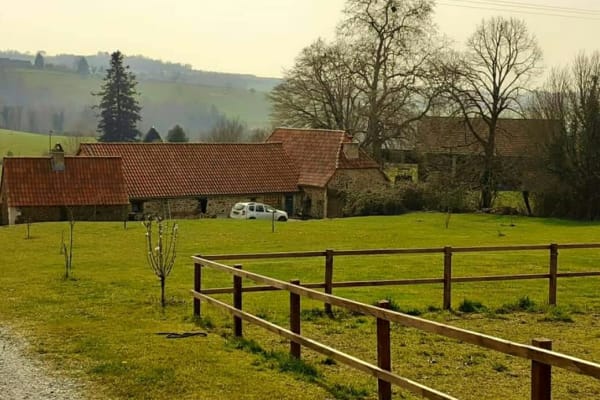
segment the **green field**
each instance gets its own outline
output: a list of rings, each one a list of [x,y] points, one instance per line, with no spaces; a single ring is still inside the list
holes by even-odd
[[[189,135],[195,138],[199,130],[194,126],[203,124],[198,118],[201,113],[207,114],[213,106],[219,112],[231,118],[237,117],[251,128],[268,126],[270,109],[265,93],[260,90],[197,85],[188,83],[140,80],[136,89],[140,93],[139,100],[142,107],[140,129],[145,133],[150,126],[155,126],[163,135],[177,123],[183,125]],[[59,71],[28,69],[5,69],[0,72],[0,78],[12,83],[19,91],[20,95],[32,104],[41,105],[55,109],[64,109],[67,114],[65,130],[77,131],[75,121],[83,107],[97,104],[99,99],[91,94],[99,91],[103,82],[102,77],[94,76],[83,77],[75,73]]]
[[[269,222],[210,219],[180,221],[179,257],[167,285],[168,307],[160,310],[158,282],[144,260],[144,227],[132,222],[125,230],[122,223],[76,223],[73,262],[75,279],[63,280],[64,259],[59,250],[62,234],[68,231],[67,223],[32,224],[29,240],[24,225],[1,228],[0,282],[5,296],[0,304],[0,323],[28,340],[30,352],[60,372],[86,383],[89,398],[140,399],[326,399],[377,399],[377,381],[305,349],[302,355],[310,367],[300,374],[301,367],[286,362],[287,341],[254,327],[244,325],[246,337],[256,342],[238,342],[231,338],[231,318],[204,304],[202,321],[193,320],[190,293],[193,283],[192,254],[208,254],[305,250],[496,245],[501,244],[538,244],[600,241],[600,225],[559,220],[485,215],[453,215],[447,230],[443,213],[412,213],[401,216],[279,222],[273,234]],[[453,308],[457,310],[464,299],[481,302],[488,310],[471,314],[438,311],[442,300],[441,285],[338,289],[335,294],[370,303],[387,297],[401,309],[427,318],[525,343],[540,335],[554,339],[554,350],[596,362],[600,361],[598,318],[600,314],[599,278],[559,279],[558,308],[546,307],[547,281],[525,281],[453,284]],[[520,399],[528,397],[529,362],[448,339],[395,325],[392,333],[393,371],[462,399]],[[303,299],[303,334],[375,363],[374,320],[337,310],[333,321],[319,313],[323,305]],[[334,280],[356,280],[442,276],[442,255],[404,256],[338,257],[335,261]],[[548,252],[457,254],[452,258],[455,276],[548,272]],[[244,268],[285,280],[297,278],[304,282],[322,282],[323,259],[244,261]],[[599,399],[599,381],[557,369],[553,370],[554,398]],[[288,295],[277,292],[244,294],[244,309],[287,327]],[[559,256],[560,271],[599,270],[600,254],[597,250],[563,250]],[[230,286],[232,277],[213,271],[204,272],[205,287]],[[156,332],[182,332],[204,330],[209,336],[167,340]],[[536,305],[529,310],[505,310],[526,296]],[[414,398],[395,387],[395,398]]]
[[[89,137],[83,138],[54,135],[50,136],[40,134],[0,129],[0,156],[4,157],[8,155],[17,156],[40,156],[48,154],[50,145],[54,146],[56,143],[60,143],[68,154],[75,154],[81,141],[90,141],[95,139]]]

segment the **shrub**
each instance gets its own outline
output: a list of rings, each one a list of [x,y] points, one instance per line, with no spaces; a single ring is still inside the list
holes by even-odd
[[[476,194],[465,187],[437,179],[431,178],[430,182],[420,183],[404,183],[396,185],[402,204],[406,210],[414,211],[429,210],[459,212],[467,212],[474,211],[478,208]]]
[[[485,306],[481,303],[480,302],[467,299],[464,299],[459,305],[458,310],[464,313],[476,313],[480,312],[485,311],[487,310]]]
[[[494,312],[502,314],[519,311],[534,312],[538,311],[538,307],[536,303],[527,296],[523,296],[518,299],[515,303],[508,303],[503,305]]]
[[[425,209],[425,190],[423,184],[413,183],[406,183],[398,186],[398,188],[401,193],[402,202],[406,209],[412,211],[419,211]]]
[[[397,189],[392,187],[379,189],[355,192],[349,191],[345,192],[346,203],[343,212],[344,216],[358,216],[381,215],[395,215],[402,214],[406,211],[401,198]]]

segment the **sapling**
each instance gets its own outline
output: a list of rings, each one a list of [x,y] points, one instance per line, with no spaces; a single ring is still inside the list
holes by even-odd
[[[177,223],[172,223],[159,217],[147,218],[142,222],[146,230],[146,235],[147,249],[146,254],[148,262],[153,271],[160,281],[161,291],[161,306],[165,308],[165,287],[166,279],[169,275],[174,265],[176,254],[176,247],[178,228]],[[154,235],[153,229],[156,225],[156,237],[152,236]]]
[[[72,211],[69,210],[69,244],[68,248],[64,241],[64,230],[62,233],[62,241],[61,252],[64,256],[65,260],[65,279],[68,279],[70,277],[72,269],[73,243],[73,237],[75,221]]]

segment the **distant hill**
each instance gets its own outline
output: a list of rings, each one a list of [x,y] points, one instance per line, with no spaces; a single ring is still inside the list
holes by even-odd
[[[200,139],[221,117],[238,118],[250,128],[268,127],[270,107],[265,94],[279,81],[273,78],[261,78],[251,75],[226,74],[192,70],[189,66],[158,61],[139,56],[125,58],[125,62],[130,66],[138,78],[142,116],[140,130],[144,133],[154,125],[164,138],[168,129],[177,124],[182,125],[191,139]],[[36,69],[26,63],[33,61],[34,55],[6,51],[0,53],[0,128],[45,133],[51,131],[72,134],[94,135],[97,121],[96,112],[92,107],[100,100],[90,93],[99,91],[108,61],[108,52],[86,57],[90,68],[90,75],[78,74],[75,63],[80,56],[71,55],[45,56],[45,69]]]
[[[126,56],[124,58],[124,63],[129,66],[140,80],[156,80],[172,82],[182,82],[208,86],[235,88],[268,92],[281,81],[277,78],[259,77],[249,74],[238,74],[209,71],[195,70],[188,64],[175,63],[152,59],[140,55]],[[77,63],[82,56],[86,59],[92,74],[98,74],[104,77],[104,72],[109,65],[110,57],[109,52],[99,52],[94,55],[61,54],[56,56],[44,55],[46,66],[52,69],[77,71]],[[6,50],[0,52],[0,58],[27,61],[32,65],[36,54],[23,53],[16,51]]]

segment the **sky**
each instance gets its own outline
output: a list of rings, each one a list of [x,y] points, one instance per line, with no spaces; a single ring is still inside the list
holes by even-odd
[[[318,38],[333,39],[337,23],[341,20],[345,0],[108,0],[95,1],[74,0],[21,0],[7,2],[0,7],[0,49],[11,49],[33,53],[42,50],[51,55],[63,53],[82,55],[119,49],[127,55],[139,54],[152,58],[192,65],[196,69],[224,72],[245,73],[268,77],[281,77],[286,69],[291,68],[300,50]],[[544,53],[544,65],[547,69],[566,64],[582,50],[590,52],[600,48],[600,0],[437,0],[434,19],[440,31],[460,46],[483,19],[496,15],[514,16],[524,19],[530,30],[537,38]],[[587,12],[574,14],[572,9]],[[560,14],[564,16],[551,16],[547,14]],[[577,17],[565,17],[566,13]]]

